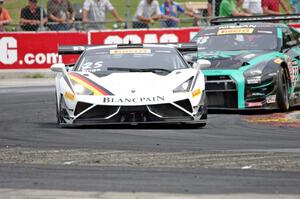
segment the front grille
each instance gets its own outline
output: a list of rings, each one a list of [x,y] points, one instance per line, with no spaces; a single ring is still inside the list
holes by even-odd
[[[118,106],[106,106],[98,105],[88,111],[79,117],[78,119],[95,119],[99,118],[99,119],[108,117],[117,112],[119,108]]]
[[[166,118],[179,117],[184,117],[189,116],[189,115],[176,107],[171,104],[160,104],[158,105],[150,105],[148,106],[151,111],[154,112],[154,113]]]
[[[209,91],[234,91],[236,90],[236,86],[234,82],[230,81],[225,81],[227,82],[207,82],[206,85],[206,90]]]
[[[225,75],[226,76],[207,76],[205,77],[206,81],[218,81],[227,80],[231,80],[231,78],[230,77]]]
[[[145,122],[151,120],[149,116],[149,114],[148,110],[146,106],[122,106],[118,115],[119,121],[122,122]]]
[[[192,108],[190,101],[187,99],[183,100],[177,101],[174,103],[176,104],[183,108],[189,112],[192,112],[193,111]]]
[[[230,78],[230,76],[207,76],[206,79],[205,90],[206,88],[206,93],[208,101],[208,107],[211,108],[238,108],[238,102],[237,89],[235,81]]]
[[[81,112],[85,110],[91,106],[93,105],[91,104],[82,102],[78,102],[75,109],[75,115],[77,115],[81,113]]]
[[[233,80],[228,76],[209,76],[207,77],[206,78],[206,86],[205,84],[206,91],[210,92],[217,91],[235,91],[236,89],[236,85],[234,80]]]
[[[208,107],[211,108],[238,108],[237,93],[238,92],[207,92],[206,95],[207,95],[208,103]]]

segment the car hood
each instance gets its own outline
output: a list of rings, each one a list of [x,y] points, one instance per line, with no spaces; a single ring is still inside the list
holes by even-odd
[[[211,66],[205,70],[214,69],[238,69],[245,66],[249,65],[249,61],[261,55],[270,52],[268,51],[252,51],[246,50],[248,51],[222,51],[202,52],[198,52],[198,59],[205,59],[211,61]]]
[[[149,72],[128,72],[112,73],[108,75],[104,76],[98,76],[92,73],[82,73],[78,72],[77,74],[83,76],[95,84],[106,90],[113,95],[122,96],[134,95],[139,96],[150,96],[153,94],[157,95],[162,94],[167,95],[173,93],[173,90],[180,85],[190,78],[196,76],[199,70],[193,69],[182,69],[173,71],[167,75],[160,75],[155,73]]]

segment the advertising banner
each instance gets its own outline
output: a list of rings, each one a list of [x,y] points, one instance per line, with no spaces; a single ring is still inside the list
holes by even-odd
[[[62,57],[57,54],[58,45],[87,45],[87,37],[86,33],[74,33],[69,32],[59,33],[48,33],[4,33],[0,34],[0,69],[34,69],[49,68],[52,64],[57,63],[62,61]],[[64,61],[70,62],[74,62],[77,58],[73,56],[64,56]]]
[[[168,43],[185,42],[189,42],[192,37],[201,29],[197,27],[192,28],[164,29],[144,29],[112,31],[90,32],[90,38],[91,44],[119,44],[138,43]]]
[[[112,30],[108,30],[93,32],[14,32],[0,33],[0,69],[36,69],[49,68],[53,63],[63,62],[67,64],[75,63],[78,56],[58,56],[57,51],[59,45],[92,45],[138,43],[165,43],[188,42],[201,29],[198,27],[191,27],[193,28],[159,29],[150,29]],[[300,28],[300,24],[292,24],[293,27]]]

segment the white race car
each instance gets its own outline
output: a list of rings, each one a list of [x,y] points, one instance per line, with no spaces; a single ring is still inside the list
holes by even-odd
[[[81,54],[75,65],[70,68],[61,63],[52,65],[51,70],[58,73],[56,79],[57,121],[60,126],[76,125],[123,124],[162,123],[168,123],[189,124],[193,127],[204,127],[206,124],[207,114],[204,77],[200,69],[200,63],[197,63],[192,67],[185,61],[182,55],[175,46],[170,45],[146,44],[130,44],[126,45],[116,45],[81,47],[76,46],[60,47],[59,54]],[[204,65],[208,63],[201,63]]]

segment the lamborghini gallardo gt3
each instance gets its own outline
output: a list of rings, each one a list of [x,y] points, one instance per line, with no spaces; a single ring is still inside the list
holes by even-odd
[[[59,125],[68,125],[131,124],[154,123],[169,123],[188,124],[194,127],[202,127],[206,125],[207,113],[205,95],[205,89],[204,76],[201,71],[198,63],[191,67],[185,60],[182,55],[175,46],[167,45],[154,45],[131,44],[127,45],[114,45],[86,47],[66,46],[59,49],[60,54],[80,54],[79,58],[74,66],[70,68],[66,67],[64,63],[55,64],[50,68],[57,73],[56,82],[56,93],[57,121]]]

